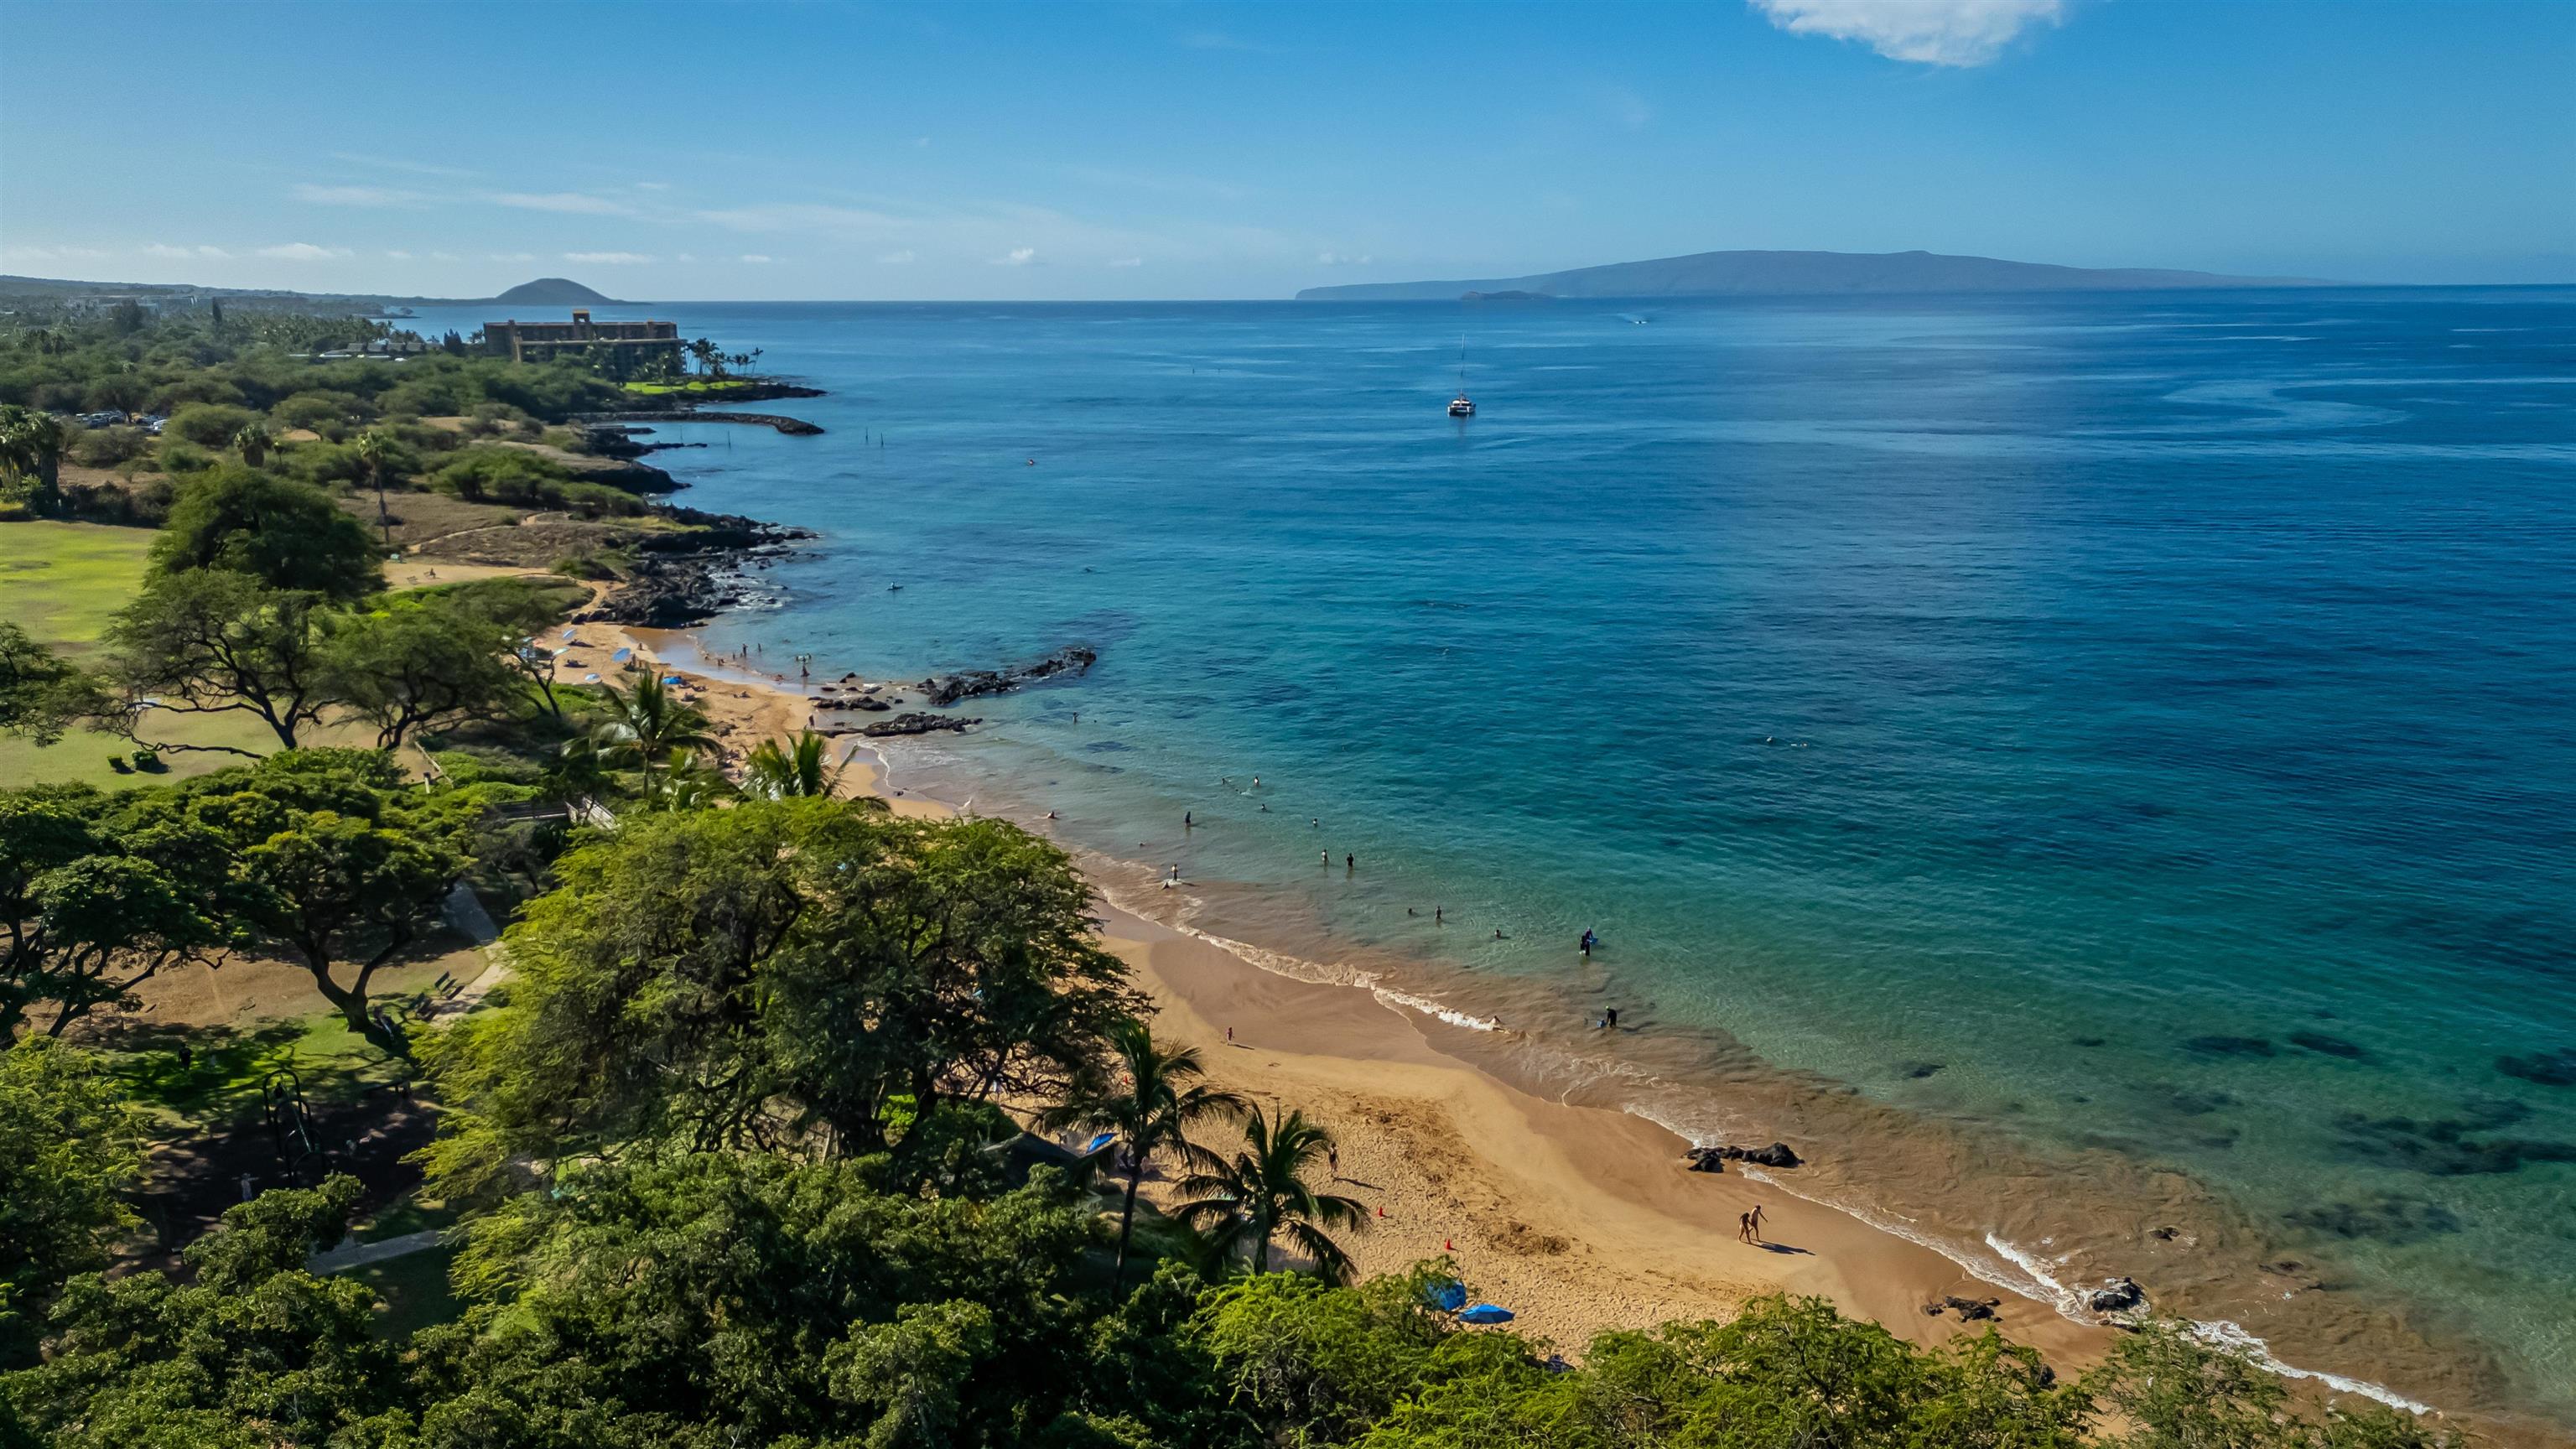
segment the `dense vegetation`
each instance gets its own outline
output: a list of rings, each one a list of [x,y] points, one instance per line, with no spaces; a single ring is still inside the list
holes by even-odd
[[[248,713],[274,738],[233,766],[178,783],[0,788],[0,1449],[766,1449],[1560,1446],[1564,1449],[2116,1445],[2147,1449],[2397,1449],[2450,1436],[2369,1404],[2293,1413],[2280,1381],[2160,1323],[2123,1340],[2100,1370],[2070,1381],[1991,1332],[1928,1351],[1812,1300],[1760,1299],[1732,1319],[1600,1335],[1569,1365],[1544,1344],[1462,1325],[1451,1264],[1355,1283],[1343,1241],[1367,1221],[1320,1173],[1331,1139],[1293,1110],[1265,1113],[1207,1083],[1196,1055],[1157,1040],[1117,961],[1095,943],[1089,889],[1060,850],[1002,822],[900,820],[875,801],[839,799],[825,741],[774,741],[725,774],[705,717],[650,675],[566,689],[523,641],[554,618],[548,596],[518,580],[387,595],[367,526],[309,477],[360,409],[571,406],[592,384],[576,372],[431,358],[390,381],[363,363],[324,376],[201,329],[112,326],[25,366],[26,336],[0,345],[0,395],[47,406],[114,396],[172,408],[177,446],[237,455],[187,472],[141,588],[91,660],[0,625],[0,730],[35,734],[157,710]],[[365,1281],[312,1268],[348,1232],[363,1186],[346,1176],[258,1193],[165,1265],[141,1261],[134,1205],[149,1128],[132,1063],[80,1041],[167,972],[248,954],[296,963],[354,1037],[417,1069],[440,1113],[427,1186],[461,1214],[448,1320],[399,1332]],[[480,1009],[439,1025],[386,1009],[370,981],[430,929],[458,882],[512,912],[507,979]],[[1069,1169],[1019,1124],[1108,1133],[1112,1150]],[[349,457],[374,481],[400,468],[400,435],[359,433]],[[320,723],[371,728],[376,749],[312,747]],[[41,501],[43,469],[22,447],[8,476]],[[1158,1207],[1139,1188],[1167,1174],[1175,1195]]]

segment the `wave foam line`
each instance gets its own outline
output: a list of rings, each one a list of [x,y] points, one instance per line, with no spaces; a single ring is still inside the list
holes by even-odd
[[[2241,1354],[2264,1369],[2284,1377],[2316,1381],[2338,1391],[2360,1395],[2405,1412],[2422,1415],[2439,1413],[2430,1405],[2410,1399],[2384,1386],[2323,1371],[2303,1369],[2286,1363],[2272,1354],[2266,1341],[2229,1320],[2187,1320],[2191,1334],[2209,1345]]]

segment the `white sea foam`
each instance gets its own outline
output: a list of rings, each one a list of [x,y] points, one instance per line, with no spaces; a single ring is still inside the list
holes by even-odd
[[[2412,1414],[2436,1414],[2432,1406],[2416,1401],[2383,1386],[2322,1371],[2307,1370],[2285,1363],[2272,1354],[2266,1342],[2230,1320],[2193,1321],[2190,1331],[2205,1343],[2241,1354],[2258,1365],[2280,1376],[2317,1381],[2341,1392],[2357,1394]]]

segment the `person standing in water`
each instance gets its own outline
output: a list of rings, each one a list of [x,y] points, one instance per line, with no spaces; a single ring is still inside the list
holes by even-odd
[[[1194,829],[1194,812],[1185,810],[1185,830]]]

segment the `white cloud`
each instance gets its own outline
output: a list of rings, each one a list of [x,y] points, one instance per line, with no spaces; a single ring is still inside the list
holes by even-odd
[[[993,264],[1008,266],[1024,266],[1033,262],[1036,256],[1036,250],[1030,246],[1014,247],[1002,256],[993,259]]]
[[[767,254],[753,253],[741,254],[739,261],[751,264],[768,264],[772,262],[773,258]]]
[[[85,260],[103,258],[109,254],[101,249],[67,246],[50,247],[38,246],[7,247],[5,256],[20,263],[59,260]]]
[[[633,183],[635,189],[650,191],[662,191],[671,189],[671,183],[656,181],[640,181]]]
[[[188,248],[157,243],[144,246],[141,250],[146,255],[158,258],[184,260],[193,259],[196,254]]]
[[[879,263],[889,265],[907,265],[917,261],[917,252],[907,248],[880,254],[877,259]]]
[[[1317,264],[1327,266],[1358,265],[1369,265],[1373,260],[1373,256],[1366,254],[1345,254],[1328,250],[1317,253],[1316,260]]]
[[[434,251],[429,254],[430,260],[450,263],[460,261],[461,257],[456,254],[444,251]]]
[[[378,208],[408,208],[424,205],[430,198],[419,192],[396,188],[356,185],[325,185],[299,181],[292,189],[293,198],[310,204]]]
[[[1890,59],[1963,68],[1993,61],[2023,29],[2035,23],[2057,23],[2063,14],[2063,0],[1751,0],[1776,26],[1794,33],[1860,41]]]
[[[688,264],[694,264],[697,260],[693,253],[683,252],[675,255],[674,260],[679,263]]]
[[[1112,268],[1137,268],[1143,266],[1143,260],[1140,256],[1127,258],[1110,260],[1106,265]]]
[[[622,251],[598,251],[594,252],[566,252],[562,254],[565,261],[591,265],[627,265],[650,264],[654,259],[651,255]]]
[[[400,261],[407,261],[413,259],[413,253],[407,250],[397,249],[387,250],[385,254],[389,259]]]
[[[231,255],[225,249],[210,245],[201,244],[195,248],[196,253],[203,257],[217,259],[227,259]]]
[[[268,258],[299,261],[322,261],[348,257],[351,253],[346,249],[328,248],[304,242],[298,242],[260,248],[258,254]]]
[[[578,192],[528,193],[501,192],[487,194],[485,199],[495,204],[522,209],[565,214],[600,215],[632,215],[632,208],[623,203]]]

